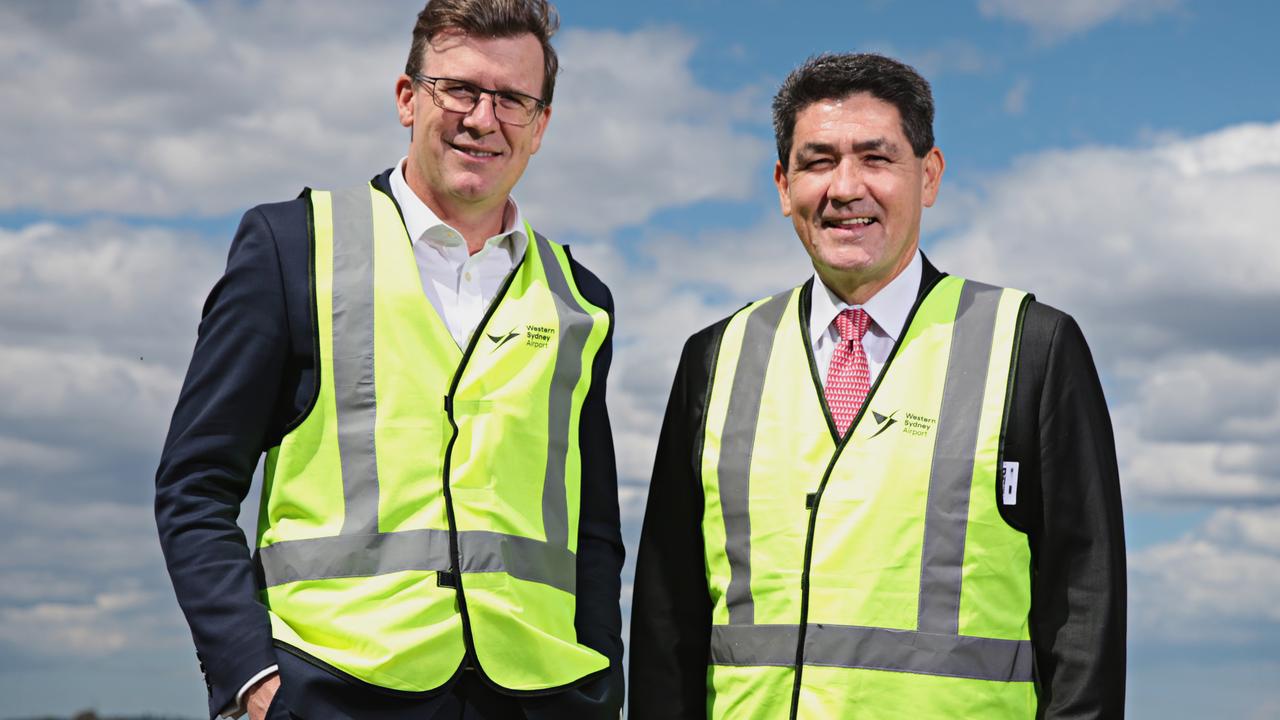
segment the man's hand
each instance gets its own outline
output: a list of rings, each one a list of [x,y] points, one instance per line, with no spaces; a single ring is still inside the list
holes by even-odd
[[[252,686],[245,696],[247,709],[250,720],[264,720],[271,703],[280,685],[279,673],[273,673]]]

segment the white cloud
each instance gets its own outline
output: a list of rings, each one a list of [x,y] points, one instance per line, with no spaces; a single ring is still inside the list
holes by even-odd
[[[1162,137],[1141,148],[1090,147],[1030,155],[976,189],[948,185],[928,221],[928,250],[944,269],[1029,289],[1078,316],[1092,342],[1112,400],[1127,501],[1258,502],[1280,494],[1275,307],[1280,307],[1280,255],[1260,250],[1280,220],[1280,126],[1259,123],[1192,138]],[[0,63],[23,70],[0,89],[8,129],[0,141],[10,172],[0,179],[0,210],[153,215],[222,214],[293,194],[303,182],[330,186],[364,179],[403,152],[405,135],[392,114],[391,84],[407,50],[409,21],[421,2],[398,4],[116,2],[0,4]],[[31,629],[58,622],[57,640],[84,654],[111,654],[147,641],[187,643],[164,582],[144,576],[161,565],[146,504],[78,498],[60,504],[31,493],[74,494],[51,485],[16,490],[33,469],[74,486],[100,458],[128,455],[137,481],[121,492],[143,494],[192,340],[201,300],[220,269],[222,252],[165,228],[67,221],[0,233],[0,471],[0,520],[7,557],[0,559],[0,639],[28,649],[50,643]],[[676,29],[648,29],[630,33],[569,30],[559,39],[564,68],[548,140],[517,193],[540,228],[600,236],[602,241],[575,244],[575,254],[611,284],[618,302],[619,329],[610,396],[629,534],[639,521],[659,425],[680,346],[689,334],[750,301],[804,280],[812,270],[793,232],[769,198],[756,214],[721,228],[682,234],[647,230],[629,251],[612,244],[611,233],[670,208],[706,201],[745,198],[767,180],[769,144],[748,127],[767,119],[757,91],[724,92],[703,87],[689,72],[695,40]],[[1277,622],[1263,598],[1276,595],[1278,540],[1268,511],[1228,508],[1190,536],[1134,555],[1136,607],[1143,618],[1195,627],[1204,617],[1220,618],[1229,637],[1243,637],[1247,624]],[[1133,11],[1134,3],[1078,3],[1047,17],[988,0],[984,12],[1012,16],[1045,32],[1075,32]],[[922,54],[917,64],[957,59],[956,71],[981,72],[990,61],[971,47],[954,45],[943,55]],[[1201,576],[1185,607],[1176,599]]]
[[[38,656],[51,657],[97,658],[130,649],[172,649],[179,634],[177,624],[173,622],[176,612],[162,611],[170,598],[135,588],[95,593],[86,599],[55,602],[39,602],[34,604],[0,608],[0,642],[12,643]]]
[[[1061,0],[1057,2],[1027,2],[1023,0],[979,0],[979,8],[984,16],[1004,18],[1027,25],[1043,40],[1053,40],[1073,34],[1080,33],[1116,19],[1145,19],[1182,8],[1182,0]]]
[[[330,188],[363,181],[398,159],[407,150],[407,132],[396,120],[392,85],[404,65],[418,1],[357,7],[343,2],[196,3],[173,0],[145,4],[115,0],[108,2],[0,4],[0,64],[9,69],[9,81],[0,86],[0,104],[7,108],[0,150],[9,170],[0,179],[0,209],[129,214],[163,217],[224,214],[294,196],[304,184]],[[547,142],[518,192],[539,227],[597,233],[644,220],[657,210],[707,200],[745,197],[769,143],[730,127],[754,101],[751,91],[728,95],[701,87],[687,67],[696,42],[677,28],[629,32],[567,30],[557,40],[563,65]]]
[[[1022,115],[1026,109],[1027,98],[1029,93],[1031,84],[1029,78],[1025,77],[1020,77],[1014,83],[1007,92],[1004,98],[1003,104],[1003,108],[1006,113],[1010,115]]]
[[[1280,382],[1280,366],[1273,360],[1280,345],[1273,310],[1280,305],[1280,255],[1263,250],[1280,218],[1280,206],[1271,200],[1280,194],[1280,124],[1239,125],[1194,138],[1166,138],[1143,148],[1090,147],[1031,155],[982,186],[971,221],[949,225],[933,245],[933,257],[944,267],[961,274],[1032,290],[1040,299],[1075,314],[1087,334],[1109,389],[1128,497],[1135,500],[1190,499],[1243,501],[1280,495],[1280,478],[1269,461],[1280,432],[1280,402],[1274,390]]]
[[[1237,502],[1279,498],[1280,376],[1273,316],[1280,299],[1280,256],[1260,250],[1271,228],[1280,225],[1280,207],[1266,199],[1280,195],[1280,126],[1244,125],[1196,138],[1169,139],[1148,148],[1087,148],[1030,155],[979,188],[951,188],[927,218],[938,234],[925,247],[942,268],[984,280],[1033,289],[1041,299],[1075,314],[1085,330],[1109,391],[1127,500],[1137,507],[1158,501]],[[619,309],[618,349],[610,398],[623,476],[644,479],[651,469],[652,451],[679,349],[687,335],[750,301],[804,279],[812,269],[789,224],[770,206],[756,223],[738,231],[707,231],[688,237],[653,234],[643,237],[640,262],[607,245],[578,246],[576,254],[612,283]],[[951,212],[956,202],[969,211]]]
[[[952,39],[928,47],[907,49],[887,40],[875,40],[864,43],[860,49],[900,59],[916,69],[919,73],[935,82],[941,77],[948,75],[968,75],[979,74],[997,69],[1002,65],[1001,60],[974,43],[960,39]]]
[[[1130,558],[1132,635],[1163,644],[1205,643],[1218,646],[1270,643],[1280,638],[1280,610],[1274,600],[1280,592],[1280,535],[1276,529],[1276,506],[1247,509],[1225,509],[1215,512],[1203,525],[1179,539],[1133,553]]]

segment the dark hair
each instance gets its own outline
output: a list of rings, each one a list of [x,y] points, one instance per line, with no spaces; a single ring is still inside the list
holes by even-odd
[[[428,41],[439,33],[454,30],[482,38],[505,38],[530,33],[538,39],[544,55],[543,101],[550,105],[558,69],[558,58],[549,40],[559,28],[559,18],[554,6],[545,0],[430,0],[418,16],[413,32],[413,40],[404,73],[412,78],[420,72]]]
[[[811,104],[824,100],[841,99],[864,92],[895,106],[900,113],[904,133],[910,142],[915,156],[923,158],[934,145],[933,128],[934,106],[929,83],[913,68],[896,60],[874,53],[847,53],[813,55],[787,76],[775,96],[772,105],[774,130],[779,159],[784,169],[788,169],[797,114]]]

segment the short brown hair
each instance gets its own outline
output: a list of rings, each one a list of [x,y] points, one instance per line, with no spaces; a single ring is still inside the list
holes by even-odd
[[[413,32],[413,40],[404,73],[412,78],[420,72],[427,45],[431,38],[442,32],[453,30],[482,38],[505,38],[530,33],[538,39],[544,54],[544,78],[542,88],[542,100],[549,105],[552,100],[559,60],[549,40],[559,28],[559,18],[554,6],[545,0],[430,0],[418,16]]]

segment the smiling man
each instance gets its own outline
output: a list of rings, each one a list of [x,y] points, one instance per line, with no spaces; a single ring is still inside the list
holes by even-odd
[[[542,0],[432,0],[419,15],[406,68],[394,86],[399,121],[411,131],[408,156],[364,185],[335,191],[305,190],[297,200],[260,206],[246,213],[230,251],[227,269],[207,301],[191,363],[157,473],[156,512],[162,547],[209,689],[211,714],[282,718],[617,718],[622,704],[620,580],[622,561],[614,455],[604,399],[611,354],[612,300],[606,287],[559,245],[536,233],[510,194],[547,129],[558,61],[549,40],[557,25],[555,10]],[[266,454],[256,553],[251,557],[235,519],[261,455]]]
[[[944,274],[919,252],[921,215],[936,199],[946,163],[932,136],[933,103],[928,83],[907,65],[876,54],[813,57],[789,76],[773,101],[779,199],[816,271],[809,281],[744,308],[690,338],[682,355],[659,442],[636,572],[631,638],[632,720],[683,718],[921,718],[1120,718],[1124,711],[1125,563],[1118,476],[1110,420],[1090,352],[1073,319],[1023,293]]]

